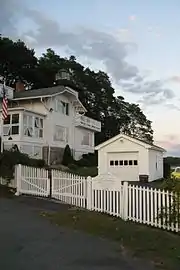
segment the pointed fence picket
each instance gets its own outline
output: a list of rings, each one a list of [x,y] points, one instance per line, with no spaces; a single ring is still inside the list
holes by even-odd
[[[87,179],[78,175],[68,173],[59,171],[57,170],[52,170],[52,197],[58,200],[62,201],[66,203],[85,208],[86,206],[86,189]]]
[[[69,173],[56,170],[51,170],[50,177],[47,170],[19,165],[16,168],[15,179],[15,183],[17,183],[17,191],[16,195],[25,194],[47,197],[51,194],[51,197],[62,202],[90,210],[91,211],[97,211],[121,218],[125,220],[130,220],[134,222],[145,224],[170,231],[179,232],[180,230],[179,218],[180,208],[180,202],[178,206],[174,206],[174,201],[179,201],[180,199],[178,194],[160,189],[156,189],[149,187],[129,184],[126,182],[122,183],[121,181],[110,174],[104,175],[99,175],[95,178],[87,177],[83,177]],[[172,220],[171,217],[174,210],[177,212],[177,220]],[[52,186],[50,188],[50,182],[52,182]]]

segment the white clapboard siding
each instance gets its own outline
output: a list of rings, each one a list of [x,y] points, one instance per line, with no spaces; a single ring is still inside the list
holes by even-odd
[[[69,173],[63,172],[56,170],[52,170],[52,197],[56,199],[64,202],[68,204],[71,204],[76,206],[85,208],[86,204],[86,187],[87,179],[78,175],[76,175]]]

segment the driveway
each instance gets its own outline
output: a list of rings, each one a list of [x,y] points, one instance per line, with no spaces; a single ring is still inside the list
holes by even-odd
[[[12,199],[0,199],[0,269],[13,270],[67,270],[65,269],[79,270],[83,269],[88,270],[138,270],[142,269],[150,270],[155,269],[150,267],[147,263],[129,258],[125,255],[121,253],[120,248],[117,244],[108,242],[108,241],[93,236],[59,227],[51,223],[43,217],[39,215],[40,211],[62,211],[66,210],[68,206],[54,203],[44,200],[22,197]]]

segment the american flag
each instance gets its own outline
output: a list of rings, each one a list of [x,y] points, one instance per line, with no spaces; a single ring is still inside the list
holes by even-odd
[[[2,107],[2,119],[5,120],[7,118],[8,114],[8,100],[6,94],[5,86],[3,83],[3,92]]]

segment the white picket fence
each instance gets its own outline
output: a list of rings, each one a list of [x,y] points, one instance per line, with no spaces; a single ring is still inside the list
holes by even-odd
[[[56,170],[52,170],[52,198],[62,201],[66,203],[85,208],[86,204],[86,178],[75,175],[68,173],[63,172]]]
[[[17,190],[16,195],[23,194],[39,196],[48,197],[50,193],[50,183],[48,175],[48,171],[44,169],[39,168],[35,168],[26,166],[18,165],[16,169],[17,186]]]
[[[87,177],[82,177],[68,173],[63,172],[56,170],[51,170],[51,176],[52,186],[50,183],[50,178],[49,173],[47,170],[18,165],[16,169],[16,174],[17,190],[16,195],[25,194],[48,197],[51,193],[51,197],[62,202],[80,207],[85,208],[91,211],[96,211],[105,213],[128,220],[176,232],[180,232],[180,224],[172,222],[170,222],[170,207],[175,194],[171,192],[162,190],[128,184],[128,182],[121,183],[117,178],[110,174],[106,175],[99,175],[95,178]],[[162,208],[165,215],[161,216]]]

